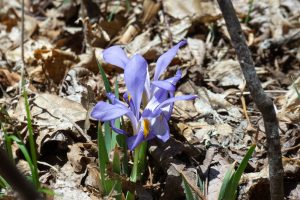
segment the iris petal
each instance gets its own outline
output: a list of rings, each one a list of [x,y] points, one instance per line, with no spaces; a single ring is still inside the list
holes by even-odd
[[[136,148],[141,142],[150,140],[154,138],[155,136],[154,134],[150,132],[150,133],[145,139],[143,132],[143,131],[142,129],[139,133],[133,136],[127,138],[127,142],[126,140],[129,149],[132,150]]]
[[[96,104],[91,113],[91,117],[100,121],[109,121],[120,117],[130,112],[131,112],[128,108],[116,105],[113,105],[106,102],[101,101]]]
[[[115,120],[111,120],[110,123],[112,130],[119,134],[127,135],[129,134],[125,131],[116,127],[115,124]]]
[[[170,138],[170,132],[167,120],[163,115],[160,115],[160,116],[152,120],[155,122],[152,124],[151,128],[156,137],[165,142]]]
[[[117,106],[122,107],[129,110],[123,103],[124,102],[122,102],[117,98],[116,97],[113,93],[107,93],[107,97],[108,97],[112,104]],[[130,109],[130,112],[127,112],[126,115],[130,120],[133,126],[134,130],[138,130],[137,129],[138,124],[137,119],[132,111]],[[128,99],[126,92],[124,95],[124,98]],[[132,102],[131,100],[130,102],[128,102],[131,106],[132,108]]]
[[[139,110],[141,103],[142,96],[146,79],[147,71],[147,63],[145,59],[140,55],[136,54],[132,58],[127,64],[124,71],[124,77],[128,92],[132,99],[134,106],[135,115],[138,119],[139,114]]]
[[[118,46],[113,46],[109,48],[108,48],[103,51],[103,57],[104,61],[108,63],[119,67],[124,69],[126,65],[129,61],[129,59],[123,49]]]
[[[185,39],[184,41],[179,42],[179,43],[170,49],[158,58],[156,65],[154,77],[154,81],[158,80],[160,76],[171,62],[176,55],[176,54],[180,47],[184,46],[187,43]]]

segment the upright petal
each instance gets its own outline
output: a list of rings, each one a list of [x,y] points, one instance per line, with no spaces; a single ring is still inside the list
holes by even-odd
[[[166,142],[170,137],[170,132],[167,120],[163,115],[161,115],[156,118],[153,119],[152,122],[151,128],[153,132],[154,135],[158,138],[164,142]]]
[[[154,77],[154,81],[158,80],[160,76],[171,62],[176,55],[176,54],[180,47],[184,46],[187,43],[186,40],[183,40],[173,47],[166,52],[158,58],[156,65]]]
[[[156,89],[152,97],[148,103],[142,114],[142,118],[143,117],[147,118],[145,117],[151,116],[156,107],[157,107],[168,98],[168,91],[160,88],[156,88]]]
[[[147,63],[145,59],[140,55],[136,54],[132,58],[127,64],[124,71],[124,77],[126,86],[131,99],[132,99],[134,106],[134,112],[138,119],[140,106],[141,104],[142,96],[146,79],[147,71]]]
[[[108,48],[103,51],[103,57],[104,61],[108,63],[119,67],[124,69],[126,65],[129,61],[129,59],[123,49],[118,46],[113,46]]]
[[[150,77],[148,69],[147,68],[147,72],[145,84],[145,89],[144,87],[145,91],[145,93],[147,100],[146,98],[147,103],[150,99],[151,97],[151,88]]]

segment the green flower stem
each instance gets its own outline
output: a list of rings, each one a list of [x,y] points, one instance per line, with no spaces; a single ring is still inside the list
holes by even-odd
[[[146,158],[147,142],[142,142],[139,146],[135,148],[134,153],[134,162],[133,167],[130,178],[130,181],[135,182],[139,181],[141,178],[141,176],[144,171]]]

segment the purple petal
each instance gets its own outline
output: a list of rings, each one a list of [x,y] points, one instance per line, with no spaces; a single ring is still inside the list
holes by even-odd
[[[153,111],[154,111],[156,107],[157,107],[168,98],[168,91],[163,89],[157,88],[153,96],[148,103],[142,114],[142,117],[146,118],[151,116]]]
[[[122,103],[124,102],[122,102],[118,99],[116,97],[113,93],[107,93],[107,96],[113,105],[115,105],[119,107],[124,107],[122,108],[127,109],[130,110]],[[134,129],[136,130],[138,125],[137,119],[132,111],[131,111],[127,113],[126,114],[126,115],[130,120],[132,124]],[[128,98],[127,93],[124,93],[123,98],[124,96],[124,98],[127,102],[128,104],[129,102],[131,108],[132,106],[133,108],[132,101],[128,102]]]
[[[173,102],[180,100],[192,100],[198,97],[195,95],[181,95],[183,96],[178,96],[170,98],[169,98],[160,104],[155,108],[151,114],[152,117],[155,117],[161,114],[161,113],[166,111],[166,113],[165,117],[168,119],[170,118],[169,114],[172,112]],[[164,110],[164,108],[169,107],[167,106],[171,106],[170,109]]]
[[[127,135],[129,134],[125,131],[116,127],[115,124],[115,120],[111,120],[110,123],[112,130],[119,134]]]
[[[143,130],[140,131],[140,132],[133,136],[127,138],[126,142],[127,142],[128,147],[131,151],[135,149],[141,142],[146,141],[147,141],[154,138],[156,136],[151,133],[145,138],[144,137]]]
[[[169,104],[179,100],[192,100],[198,97],[199,96],[193,95],[181,95],[183,96],[178,96],[170,98],[166,100],[157,107],[156,109],[158,109],[163,107],[169,105]]]
[[[129,59],[125,53],[123,49],[118,46],[113,46],[108,48],[103,51],[103,57],[104,61],[108,63],[119,67],[124,69],[126,65],[129,61]]]
[[[161,81],[152,81],[152,84],[155,86],[168,91],[175,91],[176,87],[171,83],[165,80]]]
[[[158,80],[160,76],[171,62],[176,55],[176,54],[180,47],[184,46],[187,43],[185,39],[184,41],[179,42],[179,43],[170,49],[158,58],[156,65],[154,77],[154,81]]]
[[[107,93],[106,95],[110,101],[113,105],[123,106],[123,107],[127,108],[127,106],[122,103],[124,102],[122,102],[117,98],[116,97],[113,93]]]
[[[110,104],[106,102],[101,101],[96,104],[91,113],[91,117],[100,121],[109,121],[120,117],[130,112],[132,112],[127,108],[122,106],[114,105]]]
[[[168,124],[167,119],[161,115],[160,116],[154,119],[154,123],[152,124],[151,128],[153,132],[156,136],[158,138],[164,142],[166,142],[170,137],[170,132]]]
[[[150,100],[151,96],[150,92],[151,94],[151,90],[150,77],[148,70],[147,68],[146,82],[145,80],[145,88],[144,86],[146,97],[147,97],[146,101],[148,102]]]
[[[134,106],[134,112],[137,117],[138,118],[141,101],[147,74],[147,63],[145,59],[140,55],[139,56],[138,54],[133,56],[131,60],[127,64],[124,71],[124,77],[126,85],[128,92],[132,99]]]

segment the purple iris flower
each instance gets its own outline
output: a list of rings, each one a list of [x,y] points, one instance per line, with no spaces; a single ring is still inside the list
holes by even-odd
[[[168,123],[173,107],[174,102],[178,100],[189,100],[194,99],[198,96],[192,95],[186,95],[174,97],[175,91],[175,86],[181,76],[181,72],[179,69],[175,76],[165,80],[159,80],[159,78],[175,56],[179,48],[187,43],[182,41],[162,55],[157,61],[153,82],[150,81],[147,62],[141,55],[137,54],[129,59],[121,48],[117,46],[110,47],[103,52],[104,60],[109,63],[115,65],[124,69],[124,76],[127,92],[124,96],[127,103],[127,105],[119,100],[111,93],[107,94],[111,104],[103,101],[98,102],[91,112],[91,117],[100,121],[109,121],[113,130],[120,134],[124,134],[128,136],[127,143],[130,150],[132,150],[136,147],[143,141],[147,141],[156,137],[164,142],[168,140],[170,136],[170,133]],[[114,121],[123,115],[127,116],[131,122],[133,130],[133,134],[126,133],[124,130],[119,129],[114,126]],[[143,109],[141,112],[141,106]]]

